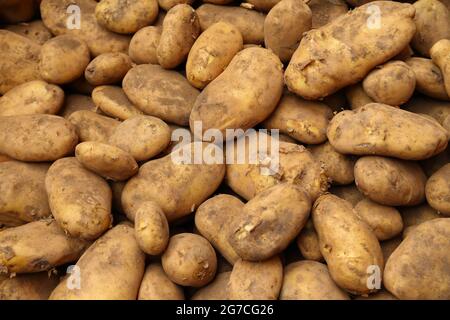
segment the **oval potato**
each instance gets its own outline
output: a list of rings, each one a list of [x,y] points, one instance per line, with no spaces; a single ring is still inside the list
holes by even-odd
[[[124,53],[118,52],[113,53],[105,53],[100,55],[95,58],[89,63],[84,71],[84,76],[88,83],[94,86],[113,84],[121,82],[124,77],[127,73],[132,67],[132,61],[130,57]]]
[[[446,216],[450,216],[450,163],[445,165],[431,176],[428,180],[426,184],[425,191],[427,200],[431,207],[435,209],[440,213]]]

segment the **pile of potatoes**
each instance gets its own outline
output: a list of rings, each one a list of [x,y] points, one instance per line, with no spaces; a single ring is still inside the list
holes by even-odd
[[[450,0],[388,1],[324,0],[134,0],[8,0],[0,2],[0,299],[198,299],[319,299],[450,299],[450,50]],[[257,128],[256,140],[232,136],[245,151],[244,163],[237,163],[229,149],[219,155],[219,162],[174,162],[176,153],[213,155],[212,137],[202,134],[213,128],[224,134],[231,129],[242,131]],[[276,172],[265,175],[266,161],[250,162],[251,150],[258,152],[263,140],[278,144],[279,166]],[[173,137],[181,132],[192,140],[183,144]],[[199,122],[202,130],[193,130]]]

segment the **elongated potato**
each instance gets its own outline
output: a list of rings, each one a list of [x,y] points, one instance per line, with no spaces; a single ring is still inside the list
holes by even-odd
[[[152,263],[146,268],[140,287],[138,295],[138,300],[184,300],[184,296],[183,289],[174,283],[168,278],[163,269],[160,263]]]
[[[50,300],[133,300],[137,299],[140,284],[144,273],[145,265],[145,255],[139,248],[134,236],[133,228],[125,224],[121,224],[116,226],[100,238],[81,256],[76,265],[79,271],[80,286],[72,288],[70,285],[70,277],[64,279],[51,294]]]
[[[450,163],[444,166],[431,176],[427,182],[425,190],[427,200],[431,207],[435,209],[440,213],[446,216],[450,216]]]
[[[348,7],[347,3],[343,0],[312,0],[307,3],[310,8],[312,12],[312,28],[316,29],[321,27],[336,19],[338,17],[347,13],[348,11]]]
[[[359,84],[352,85],[346,88],[345,91],[346,96],[348,101],[349,101],[351,109],[354,110],[366,105],[367,104],[375,102],[367,95],[367,94],[364,90],[361,83],[357,83]]]
[[[319,261],[323,261],[323,257],[320,251],[319,241],[318,236],[315,230],[311,219],[309,219],[305,226],[302,230],[297,238],[296,243],[303,257],[307,260]]]
[[[67,118],[75,127],[78,135],[81,142],[90,141],[107,142],[110,137],[113,133],[114,129],[120,124],[120,122],[111,118],[101,115],[89,110],[81,110],[73,113]]]
[[[99,86],[94,89],[92,93],[92,98],[95,105],[107,115],[121,120],[125,120],[133,116],[138,115],[143,115],[142,111],[136,108],[129,100],[124,92],[121,87],[115,86]]]
[[[72,236],[91,240],[97,238],[110,227],[112,222],[111,209],[111,201],[112,195],[111,190],[106,181],[83,167],[74,157],[70,158],[62,158],[53,163],[48,172],[46,178],[45,183],[51,210],[56,220],[61,227]]]
[[[52,274],[49,275],[46,271],[41,273],[17,275],[11,278],[8,276],[0,275],[0,300],[47,300],[51,293],[58,283],[58,277]]]
[[[118,52],[113,53],[107,53],[99,55],[88,64],[84,72],[84,75],[86,79],[91,85],[95,86],[113,84],[121,82],[124,77],[127,73],[132,67],[132,61],[130,57],[124,53]]]
[[[383,256],[380,245],[375,235],[366,224],[357,216],[350,203],[333,195],[323,195],[315,202],[312,213],[313,223],[319,237],[321,252],[327,263],[331,276],[338,286],[352,293],[360,295],[376,291],[376,284],[371,281],[373,276],[380,281],[384,265]]]
[[[161,28],[156,26],[148,26],[143,28],[136,32],[131,40],[128,52],[129,57],[137,64],[158,64],[157,53],[157,48],[159,44],[161,33]]]
[[[211,283],[204,287],[199,289],[192,297],[191,300],[229,300],[229,282],[231,274],[231,270],[227,272],[224,272],[217,275],[216,277]]]
[[[450,96],[450,39],[444,39],[437,42],[430,50],[430,54],[434,63],[439,67],[442,73],[447,94]]]
[[[0,273],[31,273],[49,270],[57,266],[65,264],[77,260],[89,243],[84,240],[69,237],[58,225],[54,220],[42,220],[31,222],[21,226],[10,228],[0,231]]]
[[[60,116],[65,117],[63,118],[68,119],[71,114],[77,111],[84,110],[89,110],[98,113],[103,113],[100,109],[96,107],[93,101],[90,96],[83,95],[79,94],[68,94],[64,102],[64,105],[61,112],[60,111]]]
[[[426,203],[421,205],[412,207],[405,207],[401,209],[402,219],[404,223],[403,238],[406,238],[408,234],[409,234],[419,225],[429,220],[437,219],[444,217],[438,212]]]

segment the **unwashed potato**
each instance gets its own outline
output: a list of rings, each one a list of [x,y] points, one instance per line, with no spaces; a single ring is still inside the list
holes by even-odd
[[[443,218],[436,210],[431,207],[426,203],[421,205],[412,207],[406,207],[401,209],[402,217],[404,223],[403,238],[406,238],[408,234],[416,228],[419,225],[429,220],[437,219],[439,218]]]
[[[312,28],[316,29],[321,27],[336,19],[338,17],[347,13],[348,11],[348,6],[345,1],[341,0],[312,0],[307,3],[310,8],[312,12]]]
[[[146,114],[154,116],[166,121],[183,126],[189,124],[189,116],[199,93],[199,91],[191,86],[185,77],[174,71],[166,70],[157,65],[143,64],[145,65],[139,65],[133,68],[128,72],[123,81],[123,90],[132,103]]]
[[[162,267],[169,278],[174,282],[183,286],[201,287],[212,281],[215,275],[217,267],[217,259],[214,249],[206,239],[198,235],[190,233],[181,233],[171,237],[167,248],[162,256]]]
[[[311,29],[312,25],[312,14],[311,10],[303,0],[282,0],[278,2],[278,3],[271,9],[266,18],[264,24],[264,37],[265,47],[273,51],[280,59],[284,63],[288,62],[297,48],[305,32]]]
[[[174,283],[168,278],[163,269],[160,263],[152,263],[146,268],[140,287],[138,295],[138,300],[184,300],[184,296],[183,289]]]
[[[359,202],[365,198],[363,194],[359,191],[355,184],[350,184],[352,185],[340,186],[334,186],[329,190],[331,194],[333,194],[351,203],[354,208]]]
[[[9,25],[4,28],[7,30],[19,34],[37,42],[38,44],[43,45],[47,41],[53,37],[49,29],[43,24],[42,20],[35,20],[30,22],[24,22],[19,24]]]
[[[45,188],[45,177],[49,167],[49,164],[37,164],[20,162],[11,160],[12,161],[0,162],[0,224],[7,226],[15,226],[47,217],[51,215]]]
[[[229,298],[232,300],[274,300],[278,299],[282,284],[283,278],[283,267],[279,257],[276,256],[268,260],[259,262],[254,262],[239,260],[235,263],[229,280]]]
[[[191,4],[195,1],[193,0],[158,0],[158,3],[160,7],[166,11],[168,11],[175,6],[179,4]]]
[[[28,274],[23,274],[12,277],[4,275],[0,275],[0,300],[47,300],[51,293],[58,283],[58,277],[53,274],[49,274],[45,271],[40,273]]]
[[[67,119],[68,119],[71,114],[77,111],[82,110],[89,110],[98,113],[103,113],[100,109],[96,107],[91,97],[89,96],[78,94],[70,94],[65,97],[64,105],[59,115]]]
[[[229,283],[231,272],[229,271],[227,272],[223,272],[217,275],[215,279],[211,283],[204,287],[198,290],[191,298],[191,300],[229,300]]]
[[[135,107],[128,98],[124,92],[121,87],[115,86],[110,86],[106,85],[104,86],[100,86],[95,88],[92,93],[92,99],[95,105],[102,111],[107,115],[121,120],[125,120],[134,116],[143,114],[143,112]]]
[[[285,82],[289,89],[304,98],[311,100],[326,97],[342,88],[360,81],[374,67],[387,61],[396,55],[409,43],[415,32],[415,25],[413,19],[415,9],[412,5],[389,1],[379,1],[375,2],[379,9],[379,13],[383,18],[381,23],[368,23],[371,13],[368,7],[371,3],[357,8],[335,19],[323,27],[309,31],[303,38],[299,47],[294,54],[285,73]]]
[[[366,156],[358,159],[355,165],[354,171],[355,175],[355,182],[359,190],[370,199],[380,204],[388,206],[412,206],[420,204],[425,199],[425,191],[426,177],[418,163],[396,159],[376,156]]]
[[[425,191],[427,200],[431,207],[435,209],[440,213],[446,216],[450,216],[450,163],[448,163],[432,175],[427,181]]]
[[[156,26],[148,26],[143,28],[136,32],[131,40],[128,52],[129,57],[137,64],[158,64],[157,53],[157,48],[159,44],[161,33],[161,28]]]
[[[280,294],[280,300],[351,300],[345,291],[338,287],[331,277],[326,265],[315,261],[307,261],[300,261],[287,265],[284,271],[283,283]]]
[[[315,230],[311,219],[309,219],[305,226],[302,230],[297,238],[296,243],[303,257],[307,260],[319,261],[323,261],[323,257],[320,251],[319,241],[318,236]]]
[[[449,138],[448,132],[436,122],[421,115],[385,105],[384,104],[369,104],[354,111],[343,111],[336,115],[330,122],[327,133],[328,138],[332,146],[339,152],[345,154],[366,155],[370,154],[375,155],[394,157],[407,160],[420,160],[428,158],[440,153],[446,148]]]
[[[55,267],[77,260],[89,243],[84,240],[69,237],[58,225],[54,220],[41,220],[28,223],[24,225],[3,230],[0,231],[0,273],[32,273],[49,270]]]
[[[58,116],[39,114],[33,115],[21,115],[5,117],[0,117],[0,153],[22,161],[36,162],[51,161],[58,159],[73,152],[78,140],[77,134],[74,126],[64,119]]]
[[[450,39],[444,39],[437,42],[430,50],[430,54],[434,63],[439,67],[442,73],[447,94],[450,96]]]
[[[54,162],[48,171],[45,182],[47,192],[51,211],[59,225],[69,234],[74,237],[78,237],[90,240],[96,239],[109,228],[112,222],[111,209],[111,204],[112,192],[105,180],[86,169],[73,157],[59,159]]]
[[[17,86],[10,90],[1,97],[0,98],[0,116],[9,116],[29,114],[57,114],[62,106],[64,101],[64,91],[56,85],[49,84],[40,80],[34,80]]]
[[[381,277],[384,265],[383,256],[380,245],[375,235],[366,223],[359,218],[353,209],[352,204],[333,195],[329,194],[319,197],[314,204],[312,214],[313,223],[319,237],[319,241],[322,255],[327,263],[331,276],[338,286],[354,294],[361,295],[376,291],[376,288],[369,286],[371,276],[377,276]],[[381,274],[376,275],[377,269]]]
[[[224,71],[237,52],[241,50],[243,46],[243,40],[239,30],[234,25],[224,22],[219,22],[212,25],[200,35],[193,45],[188,56],[186,66],[186,73],[188,81],[195,87],[202,89]]]
[[[384,285],[386,289],[400,299],[417,299],[450,300],[450,257],[449,253],[450,243],[450,219],[446,218],[442,218],[425,222],[418,226],[403,241],[388,259],[384,273]]]
[[[348,101],[349,101],[351,109],[354,110],[364,106],[367,104],[375,102],[367,95],[367,94],[364,90],[361,83],[360,83],[353,85],[349,86],[345,89],[345,93]]]
[[[87,66],[84,72],[84,75],[86,79],[91,85],[96,86],[114,84],[122,81],[122,80],[127,73],[132,67],[132,62],[131,58],[127,55],[123,53],[119,52],[113,53],[105,53],[98,56],[91,61]]]
[[[125,224],[119,224],[109,231],[88,248],[75,265],[79,268],[80,286],[73,288],[69,286],[70,281],[70,277],[64,279],[51,294],[50,300],[136,300],[143,275],[145,267],[145,255],[139,248],[134,236],[133,228]]]
[[[101,115],[89,110],[81,110],[74,112],[68,117],[68,121],[75,126],[78,135],[81,142],[90,141],[95,141],[102,142],[106,143],[115,130],[115,128],[119,126],[120,122],[114,119]]]

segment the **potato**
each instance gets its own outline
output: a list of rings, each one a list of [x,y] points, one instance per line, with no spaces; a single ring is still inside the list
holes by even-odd
[[[352,185],[342,186],[334,186],[329,190],[331,194],[333,194],[351,203],[353,207],[355,207],[357,203],[358,203],[365,198],[363,194],[359,191],[355,184],[350,184]]]
[[[11,25],[6,26],[5,29],[6,30],[19,34],[37,42],[38,44],[43,45],[47,41],[53,37],[49,29],[43,24],[42,20],[35,20],[30,22]]]
[[[152,263],[146,268],[140,287],[138,295],[138,300],[184,300],[184,296],[183,289],[171,281],[164,272],[162,266],[158,263]]]
[[[233,220],[240,217],[240,211],[243,210],[244,204],[237,198],[233,196],[225,194],[220,194],[209,199],[200,205],[195,214],[195,225],[200,234],[208,240],[224,257],[230,264],[234,264],[239,258],[239,256],[230,244],[228,237],[231,231],[231,224]]]
[[[0,273],[31,273],[50,270],[55,267],[77,260],[89,243],[84,240],[68,237],[55,221],[50,219],[31,222],[21,226],[10,228],[0,231]]]
[[[32,19],[35,14],[35,0],[3,0],[0,6],[0,21],[5,22],[14,23],[28,21]]]
[[[442,39],[450,39],[450,13],[444,4],[437,0],[419,0],[413,4],[416,10],[414,21],[417,27],[417,31],[411,42],[412,47],[422,56],[429,57],[431,47],[437,42]]]
[[[281,289],[283,278],[283,268],[280,257],[276,256],[268,260],[260,262],[254,262],[239,260],[234,264],[229,281],[229,299],[234,300],[277,300]]]
[[[370,98],[376,102],[394,106],[398,106],[407,102],[413,94],[416,86],[416,79],[414,71],[403,61],[391,61],[383,65],[379,66],[368,74],[362,83],[364,91]]]
[[[62,110],[59,115],[67,119],[68,119],[71,114],[77,111],[82,110],[87,110],[92,111],[98,113],[103,113],[99,108],[97,108],[90,96],[83,95],[79,94],[70,94],[66,96]]]
[[[46,272],[42,272],[40,273],[18,275],[12,278],[8,276],[0,275],[0,300],[47,300],[51,293],[58,283],[58,277],[52,274],[50,275]]]
[[[167,11],[168,11],[175,6],[179,4],[187,4],[191,5],[194,1],[195,0],[158,0],[158,3],[161,8]]]
[[[439,67],[443,75],[445,88],[448,96],[450,96],[450,39],[444,39],[437,42],[430,50],[430,54],[434,63]]]
[[[45,178],[49,165],[47,164],[41,164],[25,163],[17,161],[9,161],[5,162],[0,162],[0,224],[8,226],[15,226],[47,217],[51,215],[45,188]]]
[[[448,0],[440,0],[440,2],[444,4],[447,8],[450,12],[450,1]]]
[[[384,290],[381,290],[376,293],[370,295],[366,297],[362,296],[356,297],[355,300],[398,300],[397,298],[390,293]]]
[[[86,68],[84,74],[86,79],[91,85],[98,86],[103,85],[114,84],[122,81],[122,80],[127,73],[132,67],[132,62],[131,58],[127,55],[123,53],[119,52],[113,53],[105,53],[98,56],[89,63]]]
[[[169,10],[163,22],[162,31],[156,53],[159,64],[164,68],[169,69],[173,69],[186,60],[190,50],[196,39],[200,33],[200,26],[197,15],[192,7],[186,4],[179,4]]]
[[[154,26],[148,26],[143,28],[136,32],[131,40],[128,52],[129,57],[137,64],[158,64],[157,55],[157,48],[159,44],[161,33],[161,28]]]
[[[296,185],[288,183],[283,183],[274,186],[258,194],[246,204],[237,217],[231,221],[230,232],[228,239],[230,244],[238,255],[243,259],[249,261],[260,261],[268,259],[282,252],[300,232],[306,223],[308,218],[311,207],[311,201],[304,189]]]
[[[349,156],[339,153],[333,148],[329,142],[327,142],[320,145],[314,146],[309,146],[308,149],[316,160],[320,162],[324,168],[325,174],[333,183],[343,185],[347,184],[351,184],[354,180],[354,173],[353,171],[355,163],[355,159],[353,157]]]
[[[350,104],[351,109],[355,110],[366,105],[367,104],[372,103],[375,101],[374,100],[370,98],[364,90],[361,83],[357,83],[359,84],[352,85],[346,88],[345,93],[348,100]]]
[[[387,261],[390,256],[400,244],[402,241],[402,236],[397,236],[399,237],[392,238],[392,239],[380,242],[380,245],[383,253],[384,261]]]
[[[233,58],[226,70],[208,85],[197,98],[190,115],[190,126],[195,135],[195,121],[201,121],[202,127],[202,134],[209,129],[220,130],[225,137],[225,129],[248,129],[263,121],[275,109],[282,94],[283,85],[282,70],[282,65],[278,57],[269,50],[257,47],[243,49]]]
[[[377,276],[381,276],[384,265],[383,256],[379,243],[375,235],[366,224],[357,216],[350,203],[333,195],[329,194],[319,197],[314,204],[312,212],[312,217],[315,229],[319,237],[320,248],[329,269],[331,276],[338,286],[354,294],[361,295],[376,291],[371,285],[374,283],[371,281],[373,276],[377,277],[376,270],[378,269],[381,273]]]
[[[308,101],[288,92],[284,93],[274,112],[263,122],[263,126],[268,129],[279,129],[281,133],[285,134],[303,143],[310,144],[319,144],[327,141],[326,133],[328,124],[333,116],[332,110],[324,103],[317,101]]]
[[[379,241],[390,239],[401,233],[403,229],[403,223],[402,218],[398,210],[392,207],[381,205],[368,199],[364,199],[355,206],[355,210],[357,214],[373,231]]]
[[[92,97],[93,101],[97,107],[107,115],[121,120],[125,120],[134,116],[143,114],[141,110],[137,109],[129,100],[124,92],[121,87],[115,86],[106,85],[96,87],[92,93]]]
[[[431,207],[435,209],[440,213],[447,216],[450,216],[450,163],[448,163],[431,176],[427,181],[425,191],[427,200]]]
[[[312,0],[307,3],[310,8],[312,12],[312,28],[316,29],[321,27],[336,19],[338,17],[347,13],[348,11],[348,6],[345,1],[341,0]]]
[[[336,284],[332,279],[326,265],[315,261],[300,261],[287,265],[284,272],[283,284],[281,289],[280,296],[280,300],[350,300],[348,294],[336,285]]]
[[[383,18],[382,23],[377,24],[370,18],[372,13],[367,9],[370,4],[364,5],[353,10],[348,13],[337,18],[321,28],[312,30],[305,35],[293,56],[285,73],[285,82],[290,90],[308,100],[313,100],[325,97],[344,87],[358,82],[374,67],[387,61],[399,53],[409,43],[415,32],[415,25],[413,20],[414,10],[413,5],[390,1],[376,2],[379,9],[379,13]]]
[[[322,261],[323,257],[320,251],[319,242],[317,234],[315,230],[311,218],[302,230],[297,238],[296,243],[303,257],[307,260]]]
[[[198,235],[189,233],[181,233],[171,237],[167,248],[162,256],[162,267],[169,278],[174,282],[183,286],[201,287],[212,281],[215,275],[217,267],[217,259],[214,249],[206,239]]]
[[[297,48],[304,33],[311,29],[312,25],[312,12],[306,3],[302,1],[292,0],[282,0],[275,5],[270,11],[267,16],[264,23],[264,37],[265,47],[271,50],[279,57],[282,62],[288,62]]]
[[[49,199],[50,209],[59,225],[71,236],[91,240],[96,239],[109,228],[112,222],[111,209],[111,201],[112,195],[111,190],[106,181],[83,167],[74,157],[58,159],[53,163],[48,172],[45,181],[46,189]]]
[[[64,91],[57,86],[49,84],[43,81],[35,80],[17,86],[10,90],[1,97],[0,98],[0,116],[9,116],[31,114],[57,114],[62,106],[64,101]]]
[[[422,58],[418,57],[414,57],[405,61],[410,67],[414,71],[416,80],[416,87],[417,91],[430,97],[443,100],[450,100],[450,98],[446,91],[445,87],[442,73],[438,66],[430,59]]]
[[[89,48],[91,53],[94,57],[106,52],[127,52],[130,39],[129,36],[113,33],[100,26],[95,16],[95,9],[98,3],[93,0],[41,0],[40,11],[44,23],[51,32],[56,35],[68,34],[76,36],[85,41]],[[76,12],[72,11],[67,12],[70,5],[77,5],[80,9],[80,23],[78,27],[76,24]]]
[[[120,0],[101,0],[95,9],[95,16],[97,21],[100,25],[113,32],[126,34],[133,33],[146,26],[153,23],[157,18],[159,9],[157,0],[141,0],[124,2]]]
[[[113,133],[115,129],[121,123],[118,121],[101,115],[89,110],[82,110],[72,113],[68,118],[69,122],[73,124],[76,128],[77,133],[81,142],[90,141],[95,141],[102,142],[106,143],[110,137]]]
[[[141,250],[150,255],[160,255],[165,250],[169,240],[169,228],[167,220],[164,213],[156,203],[149,201],[142,202],[136,210],[135,219],[135,236]]]
[[[18,160],[32,162],[52,161],[60,158],[73,152],[78,139],[74,126],[64,119],[58,116],[50,115],[37,114],[35,115],[23,115],[4,117],[0,117],[0,153]]]
[[[229,300],[229,283],[231,272],[225,272],[218,274],[212,282],[206,286],[198,290],[191,298],[191,300]]]
[[[174,71],[165,70],[159,66],[155,65],[140,65],[133,68],[128,72],[123,81],[123,90],[132,103],[146,114],[154,116],[166,121],[183,126],[189,124],[189,116],[199,93],[199,91],[191,86],[184,76]]]
[[[0,60],[0,94],[4,94],[16,86],[29,81],[40,79],[39,68],[39,57],[41,49],[41,46],[35,42],[25,37],[10,31],[4,30],[0,30],[0,43],[5,44],[0,47],[0,56],[2,57]]]
[[[241,7],[227,6],[223,6],[211,4],[202,4],[196,11],[199,19],[201,30],[203,31],[207,29],[213,24],[220,21],[226,22],[235,25],[242,35],[245,44],[262,44],[264,41],[264,21],[266,16],[263,14],[253,10],[248,10]]]
[[[401,209],[402,217],[404,222],[403,239],[409,234],[419,225],[429,220],[437,219],[443,217],[436,210],[431,207],[426,203],[421,205],[412,207],[405,207]]]
[[[413,206],[421,203],[425,197],[425,189],[426,177],[421,168],[417,163],[395,159],[376,156],[366,156],[361,158],[356,162],[354,171],[355,175],[355,182],[359,190],[370,199],[380,204],[388,206]]]
[[[186,73],[188,81],[195,87],[202,89],[224,71],[237,52],[241,50],[243,46],[243,40],[239,30],[234,25],[224,22],[219,22],[212,25],[200,35],[193,45],[188,56],[186,66]]]
[[[387,262],[384,274],[384,285],[386,289],[400,299],[419,299],[446,300],[450,299],[450,270],[448,267],[450,263],[450,257],[448,253],[450,246],[450,219],[442,218],[425,222],[419,226],[409,235],[403,241],[390,257]]]
[[[354,111],[344,111],[336,115],[330,122],[327,133],[328,138],[332,146],[340,153],[346,154],[365,155],[369,154],[376,155],[394,157],[407,160],[420,160],[429,158],[441,152],[446,148],[449,138],[448,134],[445,129],[435,122],[420,115],[381,104],[369,104]]]
[[[100,238],[81,256],[76,265],[80,271],[80,288],[71,288],[69,285],[70,278],[64,279],[51,294],[50,300],[136,300],[145,268],[145,255],[139,248],[134,236],[133,228],[124,224],[120,224],[113,228]]]

